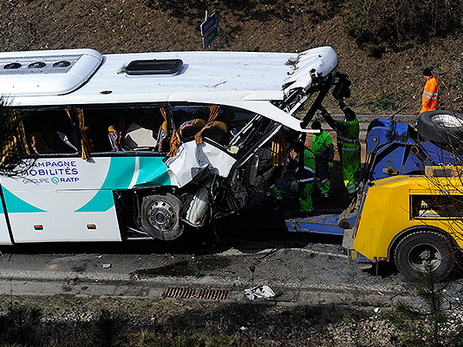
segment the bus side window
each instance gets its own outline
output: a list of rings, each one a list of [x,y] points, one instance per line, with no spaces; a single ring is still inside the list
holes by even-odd
[[[26,127],[29,131],[29,142],[34,153],[37,154],[44,154],[75,153],[78,151],[76,145],[75,137],[72,128],[71,122],[64,111],[39,111],[37,112],[32,112],[30,118],[27,122]]]
[[[167,152],[169,151],[170,143],[170,134],[169,136],[168,131],[167,120],[166,122],[165,120],[159,128],[156,143],[157,141],[157,146],[156,150],[159,152]]]
[[[111,151],[111,147],[108,138],[108,127],[109,119],[113,119],[115,118],[113,110],[93,109],[83,109],[84,117],[84,126],[83,131],[89,142],[90,150],[92,152],[107,152]]]
[[[37,130],[31,133],[29,137],[30,137],[30,145],[32,149],[32,151],[36,154],[43,154],[54,153],[43,138],[41,131]]]
[[[145,128],[134,122],[129,124],[129,125],[125,133],[121,139],[121,146],[122,150],[132,150],[142,148],[155,148],[157,144],[156,140],[153,136],[153,131],[149,129]]]
[[[108,138],[112,151],[127,151],[144,149],[145,150],[153,150],[157,145],[155,134],[160,123],[161,116],[158,109],[148,108],[137,108],[139,109],[119,110],[114,110],[115,114],[113,118],[107,123]]]
[[[228,127],[228,123],[232,121],[235,117],[234,110],[230,107],[224,106],[220,106],[216,107],[217,113],[214,118],[212,114],[214,109],[212,105],[211,107],[199,109],[197,113],[202,117],[193,120],[193,128],[200,121],[200,126],[196,126],[197,130],[192,130],[197,132],[194,135],[199,132],[202,137],[206,137],[218,143],[223,144],[227,142]],[[201,115],[201,111],[206,113]],[[190,124],[191,122],[185,122]],[[184,137],[182,133],[182,137]]]

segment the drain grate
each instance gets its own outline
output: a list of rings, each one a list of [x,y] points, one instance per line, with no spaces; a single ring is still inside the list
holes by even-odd
[[[202,289],[183,287],[167,287],[162,296],[165,298],[191,299],[219,300],[226,300],[228,296],[228,290],[222,289],[218,289],[200,288]]]

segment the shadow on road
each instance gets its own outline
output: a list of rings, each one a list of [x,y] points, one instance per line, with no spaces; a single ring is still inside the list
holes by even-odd
[[[342,238],[338,236],[288,232],[285,226],[284,213],[280,211],[260,209],[248,209],[238,215],[234,215],[220,220],[207,227],[197,230],[189,230],[180,238],[173,241],[143,240],[121,242],[61,243],[20,244],[11,247],[7,246],[1,247],[0,251],[6,254],[14,253],[19,254],[82,253],[129,254],[210,254],[219,253],[233,248],[246,253],[253,253],[268,249],[293,248],[302,248],[311,243],[341,244]]]

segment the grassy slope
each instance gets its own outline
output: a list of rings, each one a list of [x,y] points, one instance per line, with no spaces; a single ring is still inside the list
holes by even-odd
[[[219,50],[299,51],[321,45],[332,45],[339,54],[341,70],[349,75],[353,83],[353,91],[350,103],[356,106],[358,113],[382,113],[382,109],[389,107],[402,108],[401,113],[413,114],[418,112],[422,87],[424,83],[421,73],[424,67],[432,66],[439,79],[443,106],[450,109],[463,109],[462,91],[462,37],[451,37],[434,41],[424,45],[416,44],[400,52],[386,52],[380,59],[369,56],[368,52],[357,47],[353,39],[344,33],[342,10],[332,8],[325,2],[314,0],[310,7],[307,0],[266,1],[264,6],[261,1],[236,1],[226,6],[219,2],[210,0],[209,11],[217,11],[221,33],[213,48]],[[184,0],[187,6],[179,7],[178,13],[161,9],[154,0],[31,0],[27,1],[5,0],[0,3],[1,18],[0,23],[0,43],[3,51],[69,48],[93,48],[105,53],[181,50],[202,50],[199,26],[204,17],[205,1]],[[196,6],[187,7],[190,1]]]

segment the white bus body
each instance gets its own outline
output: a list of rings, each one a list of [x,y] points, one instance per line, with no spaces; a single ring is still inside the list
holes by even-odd
[[[19,120],[15,136],[21,138],[25,154],[17,164],[17,174],[0,176],[1,192],[0,219],[0,245],[35,242],[86,241],[118,241],[134,238],[154,238],[170,240],[181,235],[185,225],[201,227],[211,220],[234,212],[245,206],[249,196],[271,178],[274,166],[270,161],[272,146],[283,132],[291,134],[288,144],[295,140],[295,134],[308,131],[305,126],[315,110],[311,109],[303,119],[296,112],[306,107],[311,95],[326,93],[335,79],[337,56],[331,47],[322,47],[299,53],[199,52],[174,52],[105,55],[90,49],[0,53],[0,94],[12,117]],[[108,136],[115,136],[117,144],[115,148]],[[320,104],[323,95],[315,101]]]

